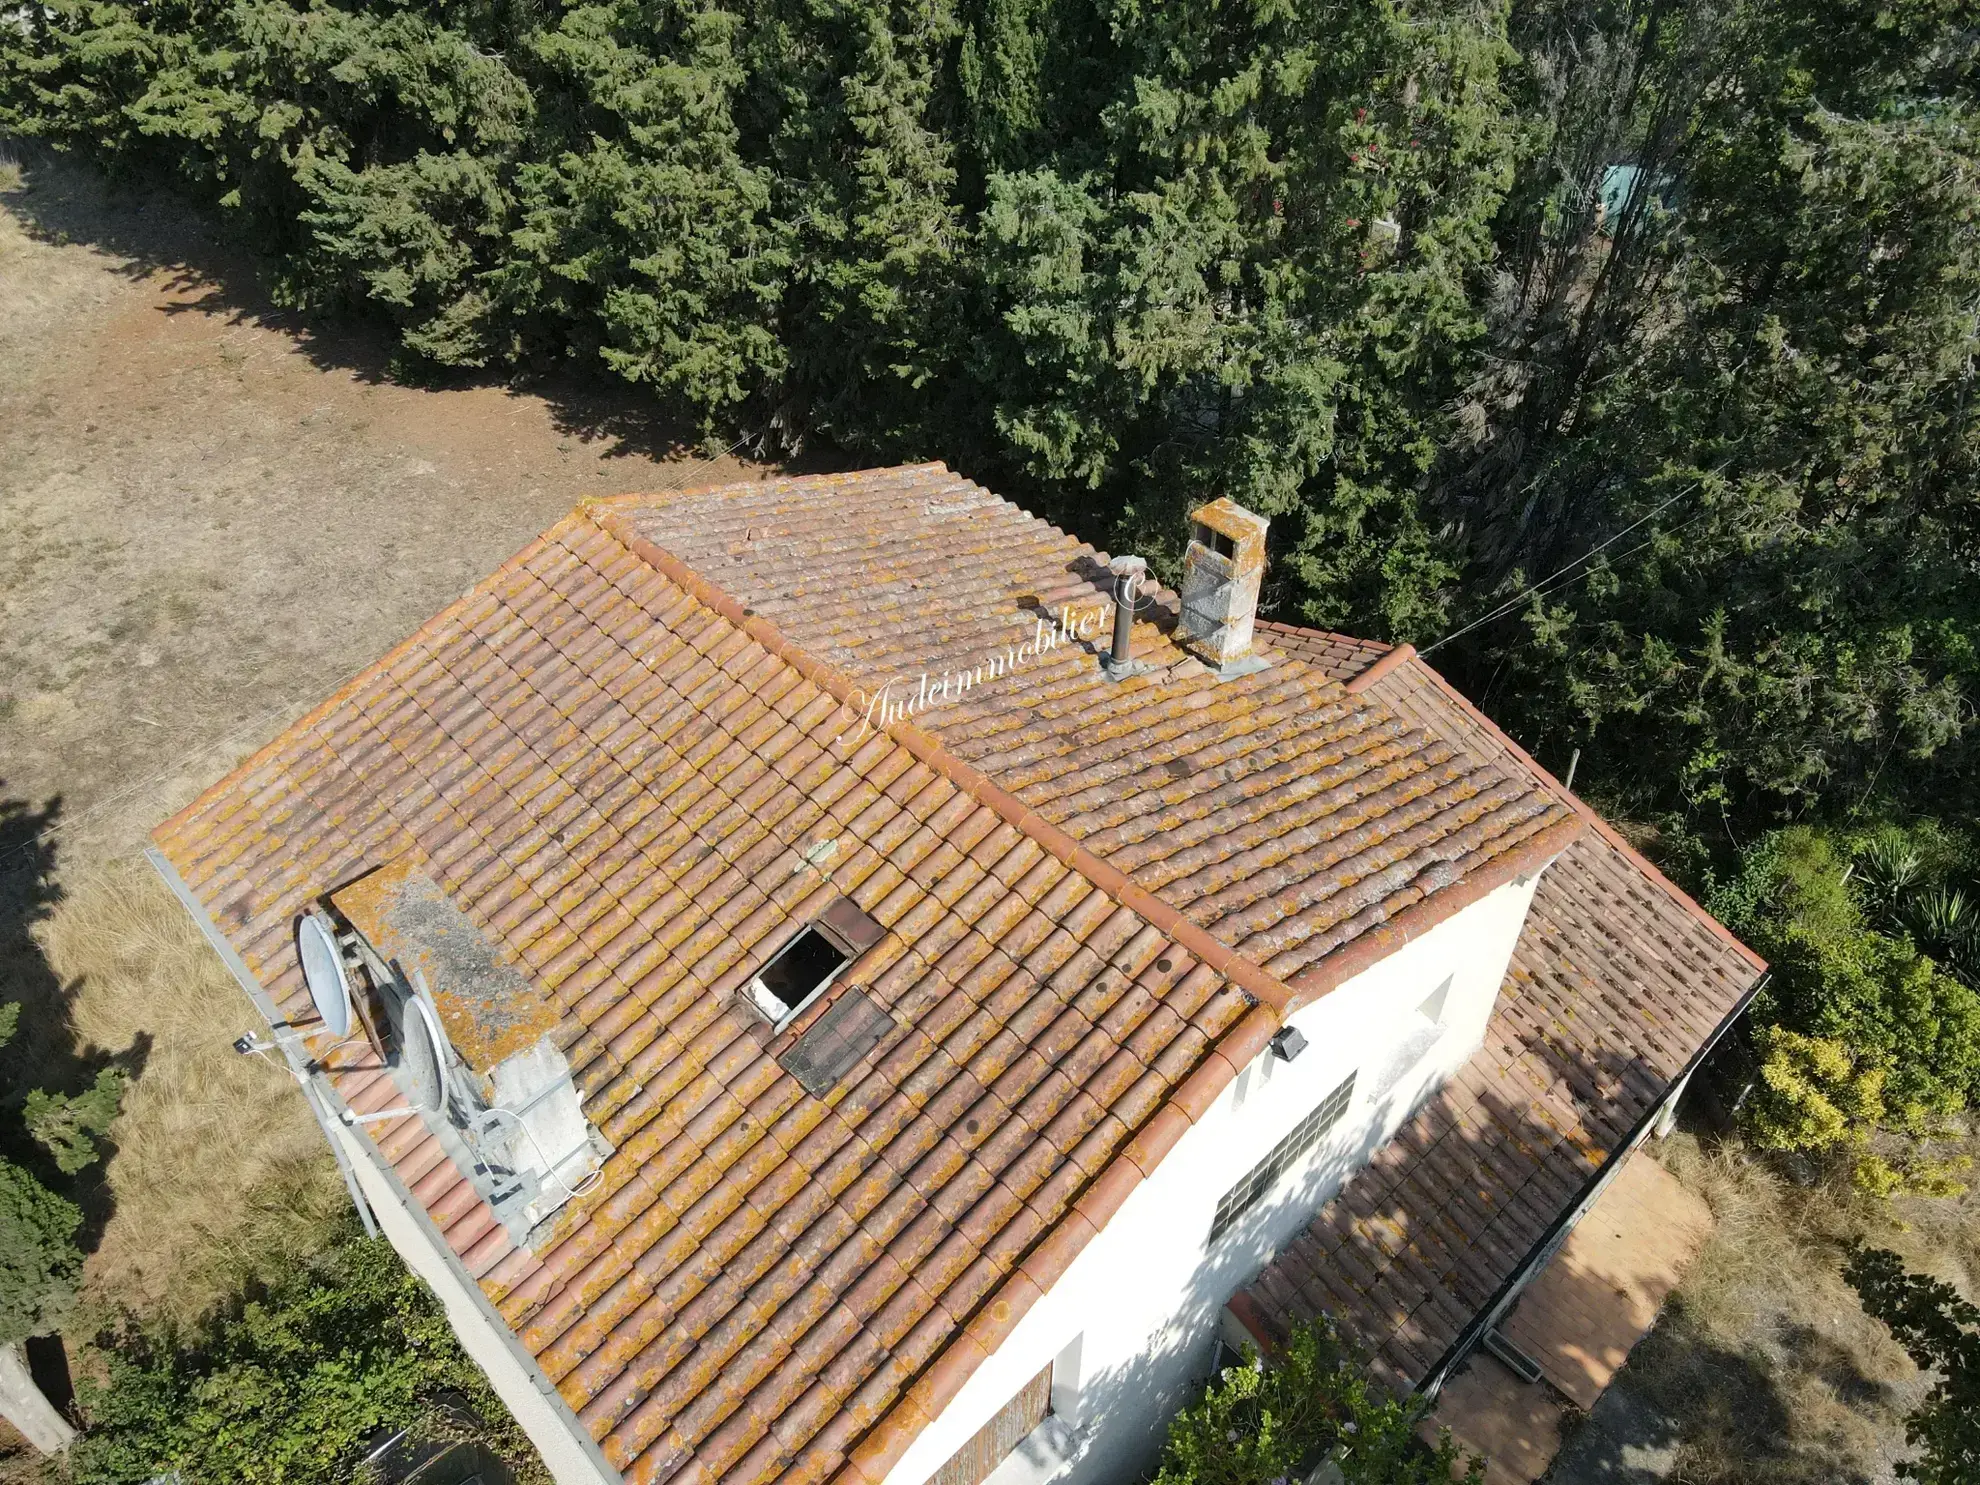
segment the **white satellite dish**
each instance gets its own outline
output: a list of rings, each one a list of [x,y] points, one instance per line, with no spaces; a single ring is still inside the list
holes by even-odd
[[[433,1012],[422,994],[415,993],[401,998],[396,1064],[398,1084],[406,1099],[406,1105],[363,1115],[347,1109],[342,1114],[344,1124],[354,1127],[419,1115],[439,1114],[445,1110],[448,1088],[446,1041]],[[415,979],[423,990],[424,981],[415,971]]]
[[[349,1034],[352,1024],[352,1003],[348,973],[332,927],[314,913],[301,917],[296,930],[298,951],[305,980],[315,1008],[326,1029],[340,1040]]]
[[[446,1090],[446,1076],[444,1058],[444,1038],[423,998],[413,996],[404,1003],[399,1061],[409,1102],[422,1113],[437,1113],[443,1108]]]

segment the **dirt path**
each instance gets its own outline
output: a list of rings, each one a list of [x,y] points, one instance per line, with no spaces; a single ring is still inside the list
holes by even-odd
[[[360,335],[312,333],[269,307],[248,261],[202,220],[167,200],[109,194],[94,174],[61,161],[0,168],[0,794],[41,806],[59,796],[66,862],[128,853],[152,825],[567,510],[578,495],[657,487],[689,476],[689,467],[633,394],[514,391],[494,384],[429,391],[385,381],[381,345]],[[692,476],[745,472],[728,458]]]

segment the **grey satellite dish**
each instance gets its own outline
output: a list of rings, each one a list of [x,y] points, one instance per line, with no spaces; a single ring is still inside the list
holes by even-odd
[[[443,1108],[446,1089],[443,1037],[423,999],[411,996],[404,1002],[399,1061],[409,1102],[422,1113],[437,1113]]]
[[[316,1011],[330,1034],[340,1039],[348,1035],[352,1025],[352,1005],[349,981],[342,954],[330,925],[317,915],[309,914],[300,919],[297,929],[297,945],[304,977]]]

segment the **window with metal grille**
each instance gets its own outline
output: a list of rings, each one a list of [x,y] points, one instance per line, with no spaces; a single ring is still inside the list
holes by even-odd
[[[1289,1170],[1311,1151],[1344,1116],[1352,1100],[1356,1075],[1352,1072],[1255,1167],[1223,1196],[1215,1211],[1209,1241],[1215,1242]]]

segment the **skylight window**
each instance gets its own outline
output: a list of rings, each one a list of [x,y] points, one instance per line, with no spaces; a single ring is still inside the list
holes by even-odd
[[[815,925],[803,930],[780,950],[749,983],[754,1004],[781,1030],[830,986],[852,957]]]

